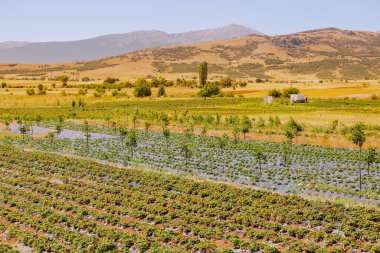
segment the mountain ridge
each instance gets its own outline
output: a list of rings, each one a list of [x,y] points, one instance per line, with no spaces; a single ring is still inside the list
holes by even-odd
[[[42,76],[48,79],[53,79],[62,74],[70,75],[71,79],[78,80],[85,76],[98,81],[104,80],[108,76],[116,77],[122,80],[134,79],[144,76],[164,76],[170,79],[182,78],[189,79],[196,77],[199,63],[206,60],[209,64],[210,78],[218,78],[226,76],[242,79],[285,79],[289,80],[302,79],[317,79],[322,80],[341,79],[363,79],[380,77],[380,34],[373,32],[345,30],[334,28],[325,28],[291,34],[271,36],[251,35],[218,41],[172,46],[166,46],[135,51],[117,56],[90,61],[61,64],[36,64],[32,65],[18,64],[0,64],[0,75],[15,78],[31,77],[35,78]]]
[[[68,41],[34,42],[36,43],[24,42],[24,44],[17,42],[8,43],[6,42],[0,43],[0,58],[2,63],[47,63],[68,62],[90,60],[114,56],[134,51],[155,47],[196,43],[221,40],[234,38],[251,34],[263,34],[253,29],[239,25],[233,24],[213,29],[206,29],[181,33],[172,33],[172,34],[157,30],[141,30],[127,33],[104,35],[82,40]],[[15,45],[19,43],[19,46]]]

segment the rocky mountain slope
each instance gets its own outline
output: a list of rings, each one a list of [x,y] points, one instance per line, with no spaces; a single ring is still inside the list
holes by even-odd
[[[194,44],[164,47],[142,50],[114,57],[94,61],[63,64],[25,65],[0,65],[0,75],[18,77],[26,76],[33,77],[43,76],[50,78],[63,73],[71,76],[71,78],[80,80],[84,75],[99,80],[108,76],[112,76],[124,79],[131,79],[143,76],[165,76],[172,79],[179,78],[191,78],[197,76],[197,66],[202,60],[209,63],[210,76],[216,78],[227,75],[238,78],[250,79],[254,78],[283,79],[355,79],[376,78],[380,77],[380,33],[342,30],[334,28],[329,28],[286,35],[276,36],[253,35],[220,41]]]

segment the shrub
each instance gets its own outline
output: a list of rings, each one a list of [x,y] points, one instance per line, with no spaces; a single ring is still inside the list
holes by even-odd
[[[31,88],[30,88],[26,90],[27,95],[35,95],[35,90]]]
[[[290,95],[293,94],[299,94],[299,89],[293,87],[289,88],[283,89],[283,97],[290,98]]]
[[[208,97],[222,95],[222,93],[220,87],[216,84],[214,83],[210,83],[206,85],[199,91],[198,96],[203,97]]]
[[[43,84],[39,84],[38,87],[38,94],[41,95],[46,95],[47,87],[42,85]]]
[[[152,78],[151,82],[151,86],[153,87],[168,86],[172,86],[174,83],[165,79],[164,77],[161,77],[157,78]]]
[[[135,82],[135,86],[134,95],[137,97],[146,97],[151,96],[151,87],[148,81],[144,78],[140,78]]]
[[[57,81],[58,79],[62,84],[63,87],[66,87],[67,85],[67,81],[68,83],[69,77],[64,75],[62,76],[57,77]]]
[[[162,84],[159,88],[157,96],[159,97],[163,97],[167,95],[166,94],[165,89],[163,85]]]
[[[276,98],[280,98],[282,96],[282,92],[276,89],[273,89],[269,91],[268,94],[268,95],[273,97]]]
[[[231,77],[224,77],[226,78],[222,78],[219,82],[219,85],[224,88],[231,87],[234,81]]]
[[[108,77],[103,81],[103,82],[107,84],[113,84],[119,81],[119,79],[118,78]]]
[[[78,91],[78,95],[83,95],[87,94],[87,89],[83,89],[81,87]]]
[[[245,81],[241,81],[237,83],[239,84],[238,85],[242,88],[246,87],[248,83]]]
[[[128,81],[124,82],[125,89],[126,88],[132,88],[133,87],[133,83],[129,81]]]

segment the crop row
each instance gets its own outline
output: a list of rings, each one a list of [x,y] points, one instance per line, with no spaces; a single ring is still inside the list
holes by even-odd
[[[149,252],[229,252],[228,249],[239,249],[243,252],[256,252],[261,250],[267,252],[289,251],[294,252],[318,252],[323,251],[342,252],[354,249],[361,251],[377,250],[380,239],[380,215],[378,211],[362,208],[346,208],[337,204],[311,202],[298,197],[282,195],[242,188],[240,189],[223,184],[199,182],[169,175],[115,167],[83,160],[36,152],[26,152],[10,147],[0,146],[1,175],[0,182],[0,219],[4,220],[2,228],[10,238],[14,238],[21,243],[38,251],[67,252],[105,252],[109,250]]]

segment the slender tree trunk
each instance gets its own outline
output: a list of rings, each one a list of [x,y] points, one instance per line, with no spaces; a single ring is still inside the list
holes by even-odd
[[[360,165],[359,168],[359,188],[360,194],[362,190],[362,170]],[[361,197],[361,193],[360,195]]]
[[[294,142],[290,141],[290,152],[292,155],[293,147],[293,143]]]
[[[260,177],[262,174],[262,168],[261,163],[261,159],[259,159],[259,163]]]
[[[362,185],[362,171],[361,164],[359,161],[359,189],[360,195],[361,197]],[[359,160],[361,157],[362,150],[361,147],[359,147]]]
[[[368,163],[367,166],[368,176],[370,176],[370,163]]]

